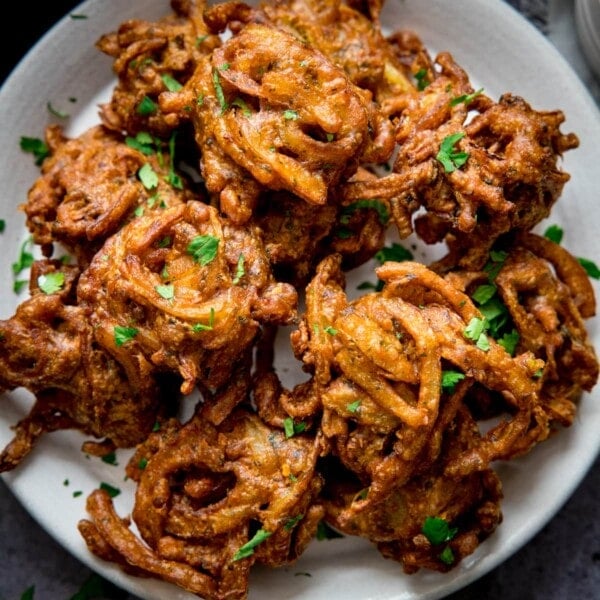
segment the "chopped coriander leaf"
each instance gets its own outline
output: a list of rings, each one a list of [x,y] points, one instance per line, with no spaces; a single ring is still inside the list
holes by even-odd
[[[208,325],[200,323],[196,323],[191,329],[195,332],[212,330],[214,326],[214,317],[215,313],[214,308],[211,308],[210,311],[209,321]]]
[[[251,116],[252,112],[249,107],[247,103],[241,98],[240,97],[236,97],[231,103],[231,105],[240,108],[245,116]]]
[[[482,88],[470,94],[466,94],[453,98],[450,102],[450,106],[455,106],[462,103],[466,105],[470,104],[475,98],[483,93],[483,88]]]
[[[304,516],[305,515],[301,514],[291,518],[285,523],[284,528],[286,531],[290,531],[301,521]]]
[[[370,209],[376,211],[380,222],[382,225],[386,225],[389,221],[389,212],[387,206],[383,201],[376,199],[361,199],[343,208],[340,217],[340,223],[347,224],[350,220],[350,216],[356,211],[362,209]]]
[[[77,490],[72,493],[72,497],[75,498],[79,497],[84,494],[83,493],[81,490]]]
[[[218,67],[219,71],[224,71],[229,70],[230,66],[230,64],[226,62],[222,64]]]
[[[335,335],[337,334],[337,330],[331,326],[328,326],[324,328],[324,331],[330,335],[334,336]]]
[[[121,490],[107,483],[103,482],[101,482],[99,488],[100,486],[100,489],[104,490],[109,494],[111,498],[113,498],[117,496],[121,493]]]
[[[485,320],[477,317],[473,317],[468,324],[463,333],[466,338],[475,341],[483,334],[486,328],[486,324]]]
[[[175,292],[173,284],[168,284],[164,285],[159,285],[155,286],[155,290],[162,298],[166,300],[170,300],[174,299]]]
[[[35,586],[31,586],[25,590],[20,596],[20,600],[33,600],[35,591]]]
[[[436,545],[452,540],[456,535],[458,528],[450,528],[448,523],[445,519],[438,517],[427,517],[422,527],[422,532],[431,544]]]
[[[155,432],[159,431],[161,427],[160,422],[156,421],[153,426],[152,428],[152,432]]]
[[[40,166],[45,158],[50,154],[50,149],[44,141],[38,138],[22,136],[20,139],[20,148],[25,152],[33,154],[36,166]]]
[[[138,461],[138,465],[137,465],[140,470],[144,470],[146,467],[148,463],[148,459],[144,457],[143,457]]]
[[[2,233],[4,232],[6,227],[6,223],[4,219],[0,219],[0,233]]]
[[[343,538],[344,536],[335,530],[326,523],[323,520],[318,523],[316,534],[316,540],[320,541],[328,539]]]
[[[203,43],[209,36],[207,35],[201,35],[203,36],[198,36],[195,41],[195,43],[196,47],[197,47]]]
[[[228,106],[223,89],[222,87],[218,70],[213,69],[212,74],[212,79],[217,99],[221,108],[221,113],[224,113]]]
[[[116,346],[121,346],[135,338],[138,333],[138,329],[133,327],[115,326],[114,329],[114,338]]]
[[[88,16],[84,14],[71,13],[70,16],[71,19],[76,20],[84,20],[88,18]]]
[[[172,240],[170,236],[165,236],[165,237],[158,241],[157,246],[160,248],[165,248],[171,245]]]
[[[142,184],[147,190],[151,190],[157,187],[159,180],[158,176],[152,167],[149,163],[145,163],[138,171],[138,176]]]
[[[454,555],[452,550],[450,546],[446,546],[442,552],[440,553],[439,558],[444,564],[450,565],[454,563]]]
[[[116,453],[113,451],[101,457],[102,462],[115,466],[119,465],[118,464],[117,460]]]
[[[153,114],[157,112],[158,106],[152,99],[147,96],[145,96],[138,105],[136,109],[137,114],[141,116],[148,116]]]
[[[465,378],[465,374],[461,372],[450,370],[442,370],[442,381],[441,383],[443,391],[451,394],[454,392],[456,384]]]
[[[346,407],[349,412],[353,413],[357,413],[359,410],[361,404],[361,400],[359,399],[349,404],[348,403]]]
[[[516,348],[518,344],[520,339],[520,335],[516,329],[512,329],[512,331],[504,334],[497,340],[499,345],[500,345],[512,356],[514,356]]]
[[[168,74],[166,72],[160,76],[163,82],[169,91],[174,92],[180,91],[183,87],[175,78]]]
[[[286,120],[297,120],[299,117],[298,112],[294,110],[288,109],[283,112],[283,115]]]
[[[155,153],[157,144],[155,144],[155,140],[148,132],[139,132],[135,137],[127,136],[125,140],[126,145],[133,149],[137,150],[145,155],[151,155]]]
[[[18,294],[28,285],[29,281],[27,280],[15,280],[13,283],[13,289],[14,293]]]
[[[596,279],[600,279],[600,270],[596,264],[592,261],[585,258],[580,257],[576,260],[582,265],[589,277]]]
[[[446,173],[451,173],[465,164],[468,158],[468,153],[457,150],[454,147],[456,143],[466,136],[464,132],[459,132],[445,137],[435,158],[442,164]]]
[[[203,266],[206,266],[216,258],[220,239],[210,235],[199,235],[192,239],[187,248],[187,252],[193,256],[195,260]]]
[[[291,417],[286,417],[284,420],[284,429],[286,438],[290,438],[297,434],[302,433],[306,428],[306,423],[302,422],[296,424]]]
[[[254,548],[267,539],[273,534],[260,528],[255,534],[252,539],[245,544],[240,548],[235,553],[232,560],[235,561],[251,556],[254,552]]]
[[[49,113],[58,118],[65,119],[69,117],[70,115],[64,111],[60,111],[54,108],[50,101],[48,101],[46,106]]]
[[[506,259],[509,255],[503,251],[495,251],[491,250],[489,254],[489,259],[485,265],[483,270],[488,274],[488,281],[493,282],[502,268]]]
[[[554,224],[547,227],[543,235],[548,239],[557,244],[560,244],[562,240],[564,232],[562,228],[558,225]]]
[[[487,336],[483,333],[482,334],[481,333],[477,339],[476,344],[476,345],[479,349],[487,352],[490,348],[489,340]]]
[[[414,74],[415,79],[417,82],[417,87],[418,91],[422,91],[431,83],[428,79],[428,74],[427,69],[423,68],[419,70]]]
[[[245,267],[244,265],[245,259],[243,254],[240,254],[237,264],[236,271],[235,275],[232,281],[233,284],[236,285],[240,282],[241,278],[245,275]]]
[[[65,275],[61,272],[54,272],[52,273],[42,274],[37,279],[37,283],[40,290],[47,295],[53,294],[63,289],[65,281]]]
[[[397,243],[393,242],[391,246],[386,246],[380,249],[375,255],[375,259],[382,263],[389,261],[400,262],[414,259],[412,252],[401,245]]]
[[[484,304],[490,300],[496,293],[497,289],[494,284],[485,284],[477,287],[471,297],[479,304]]]
[[[29,250],[32,244],[32,240],[30,236],[28,239],[23,242],[20,248],[18,260],[12,264],[13,275],[17,276],[19,274],[23,271],[32,266],[34,259],[33,254]]]

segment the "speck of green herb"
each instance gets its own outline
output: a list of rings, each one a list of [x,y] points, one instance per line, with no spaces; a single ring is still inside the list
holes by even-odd
[[[158,106],[151,98],[146,95],[139,103],[136,109],[137,114],[141,116],[148,116],[153,114],[157,112]]]
[[[266,531],[261,528],[254,534],[253,538],[237,550],[232,559],[232,561],[237,561],[248,557],[254,554],[254,550],[256,546],[263,542],[271,536],[272,532]]]
[[[240,282],[241,278],[245,275],[245,259],[242,253],[238,258],[235,275],[232,281],[233,284],[236,285]]]
[[[328,334],[334,336],[336,335],[338,331],[333,327],[332,326],[328,326],[324,328],[324,331]]]
[[[208,331],[213,330],[214,326],[214,322],[215,314],[214,308],[211,308],[210,311],[208,324],[197,323],[192,326],[192,330],[196,333],[202,331]]]
[[[150,133],[146,132],[138,132],[135,137],[127,136],[125,140],[126,145],[131,148],[137,150],[145,155],[153,155],[156,151],[156,141]]]
[[[470,94],[464,94],[451,99],[450,102],[450,106],[454,107],[462,103],[466,105],[470,104],[475,98],[483,93],[483,88],[480,89]]]
[[[444,549],[439,555],[439,559],[445,564],[450,565],[454,563],[455,557],[454,559],[454,554],[450,546],[449,545],[444,548]]]
[[[63,119],[69,118],[70,115],[67,112],[61,111],[53,107],[52,103],[49,100],[46,105],[49,113],[58,118]]]
[[[588,259],[582,257],[578,257],[577,260],[582,265],[588,276],[594,279],[600,279],[600,270],[596,264],[592,261]]]
[[[187,252],[193,256],[193,258],[203,266],[207,265],[215,259],[217,255],[220,238],[210,235],[200,235],[193,238],[187,247]]]
[[[167,178],[167,182],[173,187],[177,189],[183,189],[183,183],[180,176],[176,173],[175,168],[175,157],[176,139],[177,131],[174,131],[171,135],[169,141],[169,157],[170,161],[169,166],[169,172]]]
[[[144,470],[146,467],[148,463],[148,459],[142,456],[138,462],[138,465],[137,465],[140,470]]]
[[[177,81],[174,77],[166,73],[161,74],[161,78],[167,89],[172,92],[178,92],[183,88],[182,84]]]
[[[65,479],[63,482],[63,486],[68,487],[70,483],[68,479]]]
[[[119,465],[118,464],[116,453],[113,451],[101,457],[102,462],[115,466]]]
[[[79,497],[84,493],[80,490],[77,490],[72,493],[72,497],[75,498]]]
[[[424,522],[422,528],[422,532],[432,545],[438,545],[451,540],[455,537],[458,531],[458,528],[451,528],[446,520],[440,517],[427,517]]]
[[[415,79],[417,83],[417,87],[418,91],[423,91],[430,83],[428,78],[428,74],[427,69],[423,68],[417,71],[414,75]]]
[[[488,351],[490,347],[488,339],[484,331],[488,328],[488,323],[486,319],[481,319],[477,317],[473,317],[468,324],[463,333],[466,338],[475,341],[477,347],[484,351]]]
[[[105,482],[101,482],[99,487],[107,492],[111,498],[113,498],[117,496],[121,493],[120,489],[109,484]]]
[[[352,413],[356,413],[359,411],[361,404],[361,400],[359,399],[349,404],[348,403],[346,407],[348,411]]]
[[[474,292],[471,296],[478,304],[484,304],[490,300],[496,293],[497,289],[494,284],[485,284],[478,286]]]
[[[374,258],[382,264],[388,261],[400,262],[405,261],[409,261],[413,259],[413,255],[411,251],[397,243],[393,242],[390,246],[386,246],[382,248],[375,254]]]
[[[144,208],[141,204],[134,209],[134,214],[136,217],[140,217],[143,216],[144,212]]]
[[[6,223],[4,219],[0,219],[0,233],[2,233],[4,232],[6,227]]]
[[[70,17],[72,20],[83,20],[88,19],[88,15],[83,14],[79,13],[72,13],[71,12]]]
[[[25,590],[20,596],[20,600],[34,600],[35,586],[31,586]]]
[[[116,326],[114,328],[114,340],[116,345],[120,347],[121,346],[135,338],[138,333],[138,329],[134,327]]]
[[[564,231],[560,226],[556,224],[552,224],[545,229],[543,236],[555,243],[560,245],[563,239]]]
[[[174,299],[175,293],[174,284],[166,284],[164,285],[158,285],[154,287],[156,291],[162,298],[166,300],[170,300]]]
[[[13,283],[13,290],[15,294],[19,294],[28,284],[30,282],[27,280],[15,280]]]
[[[303,514],[300,514],[296,516],[291,518],[284,524],[284,528],[286,531],[290,531],[302,520],[304,516]]]
[[[382,225],[387,225],[390,217],[387,205],[382,201],[378,199],[361,199],[343,208],[340,217],[340,223],[345,224],[349,222],[351,216],[355,211],[360,210],[368,209],[376,211],[379,220]]]
[[[452,370],[442,370],[442,378],[441,385],[444,392],[451,394],[454,392],[457,383],[465,378],[465,374],[461,372]]]
[[[160,422],[158,421],[156,421],[153,426],[152,428],[152,432],[158,432],[161,428]]]
[[[286,417],[283,422],[284,426],[284,430],[286,438],[290,438],[297,434],[302,433],[306,428],[306,423],[302,422],[296,424],[291,417]]]
[[[457,132],[457,133],[447,136],[442,141],[436,158],[442,165],[446,173],[451,173],[458,169],[465,164],[468,158],[468,153],[455,149],[455,144],[467,135],[463,132]]]
[[[218,69],[213,69],[212,74],[212,79],[217,99],[221,108],[221,115],[226,111],[228,106],[222,86]]]
[[[247,103],[241,98],[240,97],[236,97],[231,103],[232,106],[235,106],[241,109],[243,114],[248,117],[251,116],[252,112],[249,107]]]
[[[283,112],[283,115],[286,120],[297,120],[299,117],[298,112],[294,110],[288,109]]]
[[[502,346],[511,356],[514,356],[516,349],[520,339],[520,336],[517,330],[513,328],[510,332],[505,333],[497,340],[498,344]]]
[[[166,236],[157,242],[157,246],[160,248],[165,248],[171,245],[172,240],[170,236]]]
[[[37,277],[37,284],[40,290],[45,294],[49,295],[58,292],[64,288],[65,280],[65,275],[61,272],[55,272],[51,273],[43,274]]]
[[[38,138],[23,136],[20,139],[20,147],[22,151],[33,154],[36,166],[40,166],[44,160],[50,153],[50,149],[44,141]]]
[[[158,176],[152,167],[149,163],[145,163],[138,171],[138,176],[143,186],[148,190],[154,189],[158,186],[159,180]]]
[[[34,259],[33,255],[30,251],[32,244],[32,239],[33,238],[29,237],[21,244],[17,261],[12,264],[12,269],[14,277],[15,276],[19,275],[21,272],[32,266]]]

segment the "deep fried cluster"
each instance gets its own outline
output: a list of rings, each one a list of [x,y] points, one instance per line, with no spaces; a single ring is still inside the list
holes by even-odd
[[[73,428],[87,436],[84,450],[102,456],[120,447],[134,450],[125,472],[137,485],[130,517],[120,518],[105,490],[91,492],[79,529],[91,552],[134,575],[160,578],[209,600],[246,598],[251,565],[282,566],[296,561],[322,526],[370,540],[383,556],[398,561],[407,574],[423,568],[448,572],[501,524],[502,485],[492,463],[517,458],[574,421],[580,396],[596,385],[599,365],[584,322],[595,314],[595,296],[586,271],[567,250],[532,230],[549,214],[570,176],[558,166],[562,153],[579,145],[576,135],[561,133],[562,111],[541,112],[510,92],[496,101],[472,87],[468,75],[446,51],[432,58],[415,33],[401,30],[386,38],[379,24],[380,2],[276,0],[251,6],[237,0],[211,5],[171,0],[172,13],[157,22],[130,20],[96,42],[99,50],[112,57],[117,80],[111,99],[99,109],[99,123],[70,140],[54,125],[45,132],[50,152],[22,207],[29,232],[44,256],[31,267],[30,295],[0,327],[0,392],[24,387],[36,398],[29,414],[14,426],[15,436],[0,455],[0,471],[16,468],[46,431]],[[389,230],[401,241],[414,233],[426,244],[446,244],[444,257],[428,265],[386,251]],[[283,326],[292,328],[288,348],[302,381],[287,390],[274,367],[274,341]],[[379,260],[376,289],[351,299],[346,286],[346,272],[373,259]],[[70,265],[55,257],[61,247],[73,255]]]

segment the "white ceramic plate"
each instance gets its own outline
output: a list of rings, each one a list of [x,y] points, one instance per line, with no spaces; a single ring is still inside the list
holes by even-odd
[[[348,538],[314,543],[294,567],[277,570],[255,569],[250,581],[250,598],[265,600],[290,598],[408,600],[439,598],[465,586],[494,568],[530,540],[559,510],[588,471],[600,448],[600,389],[582,398],[575,424],[521,459],[497,467],[505,488],[504,521],[495,534],[450,574],[423,572],[410,576],[404,575],[399,564],[382,558],[367,542]],[[566,116],[563,132],[574,131],[580,136],[581,146],[565,155],[563,167],[572,177],[547,223],[559,223],[565,230],[563,244],[576,255],[600,262],[600,214],[596,206],[598,166],[600,162],[600,116],[596,105],[571,68],[547,40],[507,4],[498,0],[464,0],[450,4],[445,0],[388,0],[381,19],[385,29],[413,28],[432,51],[449,50],[470,75],[476,87],[480,86],[495,99],[504,91],[522,95],[537,109],[562,109]],[[19,152],[20,136],[40,137],[51,118],[45,105],[70,112],[66,133],[73,136],[98,121],[97,104],[109,96],[113,80],[110,59],[94,49],[94,41],[129,17],[156,18],[169,10],[167,0],[87,0],[74,11],[89,18],[77,20],[66,17],[43,38],[14,71],[0,91],[0,147],[3,154],[0,163],[0,216],[7,224],[1,236],[0,271],[1,275],[0,318],[9,317],[23,297],[13,294],[11,266],[26,235],[23,214],[16,209],[39,172],[30,155]],[[75,526],[85,514],[85,496],[103,480],[124,490],[115,500],[119,513],[126,516],[131,508],[133,485],[123,481],[123,471],[94,459],[85,459],[79,449],[83,438],[74,432],[61,432],[45,436],[25,463],[3,477],[30,514],[70,552],[100,574],[130,592],[147,600],[182,599],[192,597],[175,587],[151,580],[126,577],[118,568],[91,557]],[[0,403],[0,447],[11,439],[10,426],[26,413],[31,401],[26,393],[13,393]],[[600,347],[598,325],[594,319],[587,324],[596,346]],[[83,490],[83,495],[74,499],[74,490]],[[310,573],[311,577],[298,577],[296,573]],[[121,455],[121,468],[127,455]]]

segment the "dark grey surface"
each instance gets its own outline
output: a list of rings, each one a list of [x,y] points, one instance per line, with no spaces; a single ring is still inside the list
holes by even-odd
[[[454,600],[600,600],[600,504],[597,491],[600,487],[600,460],[597,461],[569,501],[538,535],[503,564],[471,585],[447,598]],[[93,573],[70,555],[47,534],[25,511],[0,478],[0,600],[19,600],[25,590],[35,585],[35,600],[67,600],[73,597]],[[8,75],[18,60],[47,28],[78,3],[73,1],[55,1],[33,6],[29,3],[11,3],[11,9],[17,11],[11,22],[16,23],[19,30],[15,41],[2,36],[0,82]],[[558,33],[555,43],[574,64],[585,82],[586,73],[572,39],[575,34],[571,26],[572,0],[552,0],[549,4],[560,5],[556,10],[560,23],[542,23],[551,38],[554,31]],[[535,10],[537,25],[541,7],[542,19],[546,18],[544,1],[511,0],[512,5]],[[113,600],[134,599],[120,590],[110,589],[105,595],[92,597]]]

